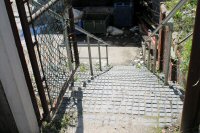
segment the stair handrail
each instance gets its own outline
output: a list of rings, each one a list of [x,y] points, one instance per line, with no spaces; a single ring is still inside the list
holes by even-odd
[[[102,38],[99,38],[92,34],[80,27],[76,25],[75,24],[75,29],[80,32],[90,37],[91,38],[92,38],[104,44],[102,45],[101,43],[101,46],[107,46],[105,45],[109,46],[111,44],[109,44],[101,39]]]
[[[156,36],[156,34],[163,26],[164,25],[171,19],[182,6],[186,4],[185,3],[189,1],[190,0],[180,0],[179,2],[172,10],[166,17],[161,23],[160,21],[160,23],[157,27],[145,41],[144,43],[147,43],[145,42],[149,41],[150,38],[151,40],[151,36],[152,38],[155,34]]]
[[[108,46],[110,46],[109,44],[104,41],[100,38],[99,38],[92,34],[80,27],[76,25],[75,24],[75,29],[80,32],[86,35],[87,37],[87,45],[77,45],[80,47],[84,47],[84,46],[88,47],[88,51],[89,57],[88,55],[90,66],[90,71],[92,78],[94,75],[92,63],[92,59],[96,59],[98,58],[93,58],[91,53],[91,49],[92,45],[94,47],[98,47],[99,61],[99,68],[101,72],[102,70],[102,64],[101,60],[104,59],[106,59],[106,63],[108,67],[109,66],[108,55]],[[101,50],[100,46],[106,47],[106,57],[103,57],[102,59],[101,54]],[[90,43],[90,38],[92,38],[98,41],[98,44],[96,45]],[[85,59],[85,57],[82,58],[83,59]],[[102,43],[104,44],[99,44]],[[81,56],[80,58],[81,60]]]
[[[167,43],[169,50],[167,52],[167,57],[165,57],[166,61],[165,67],[164,78],[164,84],[167,85],[168,85],[169,70],[171,53],[171,46],[172,34],[173,26],[172,19],[173,17],[181,7],[182,7],[190,0],[180,0],[178,3],[172,10],[160,23],[155,30],[151,33],[150,34],[147,38],[147,39],[142,42],[143,48],[143,56],[144,62],[147,66],[147,68],[153,72],[156,76],[160,77],[160,75],[156,73],[156,69],[157,65],[156,66],[157,55],[158,39],[159,37],[157,33],[159,30],[163,28],[163,26],[167,26],[167,29],[169,33],[168,40],[168,45]],[[177,43],[178,45],[184,42],[189,38],[191,37],[193,33],[188,34],[183,40]],[[152,48],[151,43],[152,45],[152,37],[155,37],[155,44],[154,48]],[[153,63],[151,61],[151,49],[153,49]],[[146,61],[146,46],[148,51],[147,60],[147,64]],[[153,64],[153,68],[151,68],[151,65]],[[166,10],[164,10],[164,13],[166,13]]]

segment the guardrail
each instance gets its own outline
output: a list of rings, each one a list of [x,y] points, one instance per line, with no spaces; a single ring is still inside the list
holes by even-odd
[[[87,39],[87,45],[78,45],[78,47],[88,47],[88,56],[90,66],[90,70],[91,76],[94,76],[92,61],[92,59],[98,59],[93,57],[92,58],[91,51],[91,47],[98,47],[98,52],[99,58],[98,56],[99,62],[99,66],[100,66],[99,68],[101,72],[102,70],[102,59],[106,59],[107,65],[107,66],[109,65],[108,56],[108,46],[110,45],[101,39],[88,32],[80,27],[76,26],[75,25],[75,29],[80,32],[86,35]],[[106,47],[106,57],[104,58],[101,57],[101,46],[104,47]],[[91,44],[90,41],[91,38],[97,40],[97,44]],[[80,57],[80,59],[86,59],[87,57]],[[104,44],[99,44],[102,43]]]
[[[161,5],[161,19],[163,19],[157,27],[148,37],[143,43],[142,41],[143,49],[143,56],[144,62],[148,69],[152,71],[153,73],[159,77],[161,76],[155,71],[157,71],[156,67],[157,67],[156,61],[157,63],[157,58],[159,58],[158,60],[159,64],[158,62],[159,71],[165,70],[164,71],[164,84],[167,85],[168,85],[169,74],[170,58],[171,48],[172,38],[173,24],[173,20],[172,18],[176,13],[188,0],[180,0],[180,1],[173,9],[168,15],[166,15],[167,9]],[[159,57],[161,53],[160,53],[163,48],[159,48],[158,50],[158,45],[163,42],[167,43],[167,49],[165,49],[166,55],[165,57]],[[159,30],[163,30],[164,28],[166,33],[163,41],[162,38],[162,36],[158,34],[158,30],[159,32],[163,32]],[[192,33],[187,36],[177,44],[180,44],[184,42],[191,36],[192,36]],[[154,38],[155,41],[153,46],[152,38]],[[163,60],[165,62],[163,66],[162,65]],[[153,53],[153,57],[152,57],[151,58],[151,53]],[[151,59],[153,58],[153,60]],[[160,79],[162,79],[161,77]],[[163,58],[165,59],[162,59]],[[165,68],[162,68],[163,67]]]
[[[187,82],[185,94],[184,103],[182,114],[180,129],[180,133],[190,133],[199,132],[199,128],[200,122],[199,118],[200,114],[200,110],[199,105],[200,101],[199,97],[200,91],[200,77],[199,79],[200,63],[199,57],[200,49],[199,45],[200,37],[199,39],[200,33],[200,1],[196,1],[198,2],[197,6],[194,30],[192,33],[190,33],[180,41],[174,44],[178,45],[177,46],[182,44],[186,41],[191,37],[193,36],[191,52],[190,56],[190,60],[187,77]],[[171,56],[172,33],[173,29],[173,24],[170,20],[175,14],[188,0],[180,0],[180,1],[170,13],[166,17],[166,12],[161,12],[160,20],[161,19],[165,18],[164,19],[155,30],[149,36],[143,43],[143,58],[146,65],[149,70],[153,72],[156,76],[161,77],[156,72],[158,67],[158,70],[162,70],[161,66],[163,57],[165,61],[164,66],[164,85],[168,85],[169,74],[169,67]],[[155,40],[154,47],[152,48],[152,38],[156,39]],[[164,50],[166,53],[164,57],[159,56],[161,55]],[[152,62],[151,55],[152,50],[153,48],[153,60]],[[164,42],[167,46],[162,46]],[[157,33],[159,30],[159,36]],[[156,63],[158,59],[158,65]],[[153,67],[151,67],[151,64],[153,64]],[[146,53],[148,54],[146,57]],[[164,33],[165,35],[162,34]]]

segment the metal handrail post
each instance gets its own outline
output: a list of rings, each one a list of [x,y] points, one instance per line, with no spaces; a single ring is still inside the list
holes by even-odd
[[[89,58],[90,70],[91,76],[95,75],[93,73],[92,59],[91,54],[91,49],[90,42],[90,38],[91,37],[87,36],[87,40],[88,48],[88,54]]]
[[[144,42],[142,42],[142,46],[143,56],[144,64],[146,64],[146,43]]]
[[[102,71],[102,67],[101,58],[101,53],[100,42],[98,40],[98,47],[99,59],[99,67],[100,71]]]
[[[169,43],[168,46],[169,44],[169,49],[167,54],[166,63],[165,68],[166,66],[165,71],[166,69],[165,75],[165,79],[164,84],[167,85],[168,85],[169,71],[170,64],[171,50],[172,37],[173,23],[169,22],[167,25],[168,29],[169,29],[169,33],[168,38]]]
[[[149,43],[148,48],[148,55],[147,64],[148,62],[147,66],[150,71],[151,58],[150,57],[151,45],[151,41],[148,41],[148,45]]]
[[[74,68],[72,62],[73,55],[72,54],[70,46],[70,42],[69,44],[70,40],[68,30],[68,14],[69,14],[67,5],[68,4],[64,3],[66,7],[64,11],[63,22],[64,30],[63,35],[64,33],[64,45],[66,46],[66,50],[68,59],[68,63],[70,72],[73,73]],[[72,78],[71,82],[71,86],[74,86],[74,78]]]
[[[71,54],[69,44],[67,38],[68,38],[67,35],[68,37],[67,33],[68,35],[66,28],[64,31],[64,44],[66,47],[67,54],[68,60],[69,69],[72,73],[73,69],[72,63],[71,60]]]
[[[107,66],[109,65],[108,56],[108,46],[106,44],[106,54]]]
[[[67,22],[68,24],[67,17],[68,16],[67,7],[64,14],[64,20],[66,21],[63,22],[64,30],[64,34],[63,32],[64,36],[64,44],[66,48],[68,60],[69,69],[72,73],[73,69],[73,68],[71,60],[72,57],[69,44],[68,31],[68,27],[67,29],[68,25]]]
[[[156,35],[155,36],[155,41],[154,54],[154,61],[153,66],[154,64],[153,69],[153,73],[154,75],[156,71],[156,67],[157,55],[157,51],[158,41],[158,37],[160,36]]]

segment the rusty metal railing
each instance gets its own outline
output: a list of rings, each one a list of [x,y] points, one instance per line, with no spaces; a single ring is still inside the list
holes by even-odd
[[[104,41],[101,39],[90,33],[78,26],[75,26],[75,29],[80,32],[86,35],[87,41],[87,45],[77,45],[80,47],[88,47],[88,57],[80,57],[80,59],[89,59],[90,69],[90,73],[92,77],[94,76],[93,65],[92,60],[94,59],[98,59],[99,61],[99,70],[102,71],[102,59],[106,59],[106,65],[109,66],[109,62],[108,51],[109,44]],[[91,47],[98,47],[98,58],[96,57],[92,57],[91,51]],[[101,54],[101,47],[105,47],[106,49],[106,57],[102,57]],[[93,39],[97,41],[97,44],[92,44],[90,43],[90,39]]]
[[[16,39],[19,35],[21,40],[18,39],[19,43],[22,43],[18,46],[24,46],[19,48],[19,54],[25,56],[20,59],[24,65],[24,71],[28,69],[27,75],[31,81],[27,79],[27,84],[31,82],[32,86],[29,85],[30,92],[32,99],[37,118],[39,123],[44,120],[48,121],[56,111],[65,93],[68,86],[73,84],[73,78],[76,71],[79,65],[78,49],[76,44],[70,42],[74,40],[71,39],[73,23],[68,24],[68,17],[70,16],[66,3],[61,3],[65,1],[57,0],[52,0],[43,5],[37,2],[31,1],[16,0],[15,3],[18,10],[14,13],[19,15],[19,20],[13,21],[13,25],[17,25],[18,30],[16,33]],[[11,13],[10,17],[15,17]],[[62,18],[62,20],[58,20],[58,18]],[[53,16],[53,13],[57,14]],[[59,46],[63,45],[63,47]]]
[[[200,73],[199,75],[200,69],[200,62],[199,58],[200,54],[200,46],[199,44],[200,40],[199,35],[200,37],[200,25],[199,27],[200,19],[200,1],[198,1],[198,2],[195,21],[194,32],[190,33],[180,41],[175,43],[177,44],[175,45],[180,45],[184,43],[186,41],[193,36],[192,43],[192,47],[189,66],[188,70],[187,84],[185,94],[184,104],[183,109],[181,121],[181,125],[180,132],[183,133],[195,133],[199,132],[200,122],[200,110],[199,106],[200,100],[200,77]],[[165,11],[163,15],[161,12],[161,20],[162,20],[159,26],[149,35],[148,39],[143,42],[143,55],[144,61],[148,69],[158,76],[159,76],[156,72],[157,70],[161,70],[161,72],[164,68],[164,80],[163,80],[165,85],[168,85],[168,80],[170,72],[169,71],[169,66],[171,57],[170,52],[171,54],[172,36],[173,26],[173,22],[169,20],[175,15],[175,13],[189,0],[181,0],[170,13],[166,16]],[[162,69],[162,64],[161,60],[165,60],[164,65]],[[163,45],[165,42],[166,46],[159,47],[159,45]],[[153,50],[153,59],[152,61],[151,54]],[[165,53],[163,57],[158,56],[163,55],[164,51]],[[165,36],[162,36],[163,31],[165,34]],[[154,45],[153,49],[151,44],[155,44]],[[153,38],[154,39],[154,43],[152,42]],[[158,66],[156,63],[158,60]],[[159,34],[158,36],[158,32],[159,30]],[[151,64],[153,64],[152,68]]]
[[[188,0],[180,0],[180,1],[168,15],[166,15],[166,12],[167,10],[163,8],[162,4],[161,7],[161,21],[160,23],[155,30],[151,33],[150,34],[144,42],[142,42],[143,46],[143,58],[146,65],[148,69],[152,71],[152,72],[163,80],[165,85],[168,85],[169,74],[170,60],[171,46],[172,42],[173,22],[173,17],[180,8],[188,2]],[[157,67],[160,72],[163,71],[164,73],[164,80],[157,72]],[[191,34],[181,41],[178,43],[181,43],[187,40],[192,34]],[[164,48],[159,46],[162,46],[163,43],[166,43],[165,51],[163,51]],[[160,36],[164,30],[165,34],[165,36]],[[165,52],[165,56],[163,56],[163,52]],[[157,60],[158,58],[158,65],[156,64]],[[150,56],[153,55],[153,57]],[[159,35],[158,33],[159,30]],[[164,64],[163,62],[164,60]]]

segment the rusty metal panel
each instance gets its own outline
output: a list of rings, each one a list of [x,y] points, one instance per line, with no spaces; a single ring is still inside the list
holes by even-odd
[[[197,6],[195,24],[193,38],[191,54],[190,61],[188,76],[186,90],[185,94],[185,98],[182,116],[181,131],[181,132],[186,133],[195,133],[199,132],[200,118],[200,58],[199,60],[200,54],[200,44],[199,46],[200,38],[200,1],[198,1],[198,5]]]

